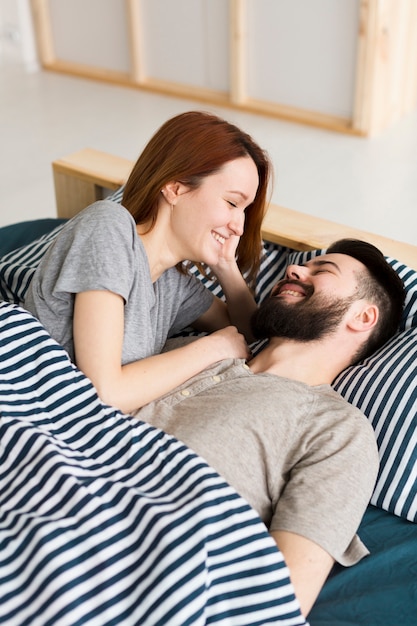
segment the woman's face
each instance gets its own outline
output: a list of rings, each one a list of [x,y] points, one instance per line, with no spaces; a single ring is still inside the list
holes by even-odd
[[[242,157],[226,163],[217,173],[204,178],[200,186],[195,191],[181,185],[172,211],[171,226],[175,238],[183,250],[181,258],[205,263],[209,265],[216,265],[221,259],[230,260],[234,259],[237,246],[244,229],[245,209],[254,201],[259,183],[257,168],[251,157]]]

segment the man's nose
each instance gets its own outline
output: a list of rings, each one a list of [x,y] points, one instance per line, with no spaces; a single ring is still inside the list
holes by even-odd
[[[288,265],[286,273],[286,277],[289,278],[300,280],[306,276],[307,269],[305,267],[297,265]]]

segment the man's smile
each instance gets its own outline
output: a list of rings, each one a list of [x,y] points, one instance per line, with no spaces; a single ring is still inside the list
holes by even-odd
[[[295,281],[287,281],[276,285],[271,294],[272,297],[277,297],[285,295],[291,296],[295,298],[303,298],[311,294],[308,294],[309,289],[305,286]]]
[[[288,295],[293,296],[297,298],[301,298],[305,295],[303,292],[289,288],[289,287],[284,286],[283,288],[279,290],[277,295]]]

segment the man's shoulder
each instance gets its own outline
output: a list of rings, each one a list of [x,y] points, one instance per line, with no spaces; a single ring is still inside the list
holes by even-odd
[[[318,411],[328,411],[332,410],[336,414],[340,414],[369,423],[362,411],[348,402],[345,398],[335,391],[331,385],[320,385],[316,386],[310,387],[311,393],[315,399],[315,404]]]
[[[323,423],[327,423],[337,431],[343,433],[342,436],[352,437],[352,441],[357,438],[363,443],[367,440],[370,447],[376,450],[376,442],[374,430],[369,420],[361,410],[351,404],[329,385],[316,388],[317,400],[315,404],[316,415],[321,419]]]

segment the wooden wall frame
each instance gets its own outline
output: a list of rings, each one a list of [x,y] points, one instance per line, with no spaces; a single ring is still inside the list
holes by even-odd
[[[224,107],[229,107],[350,134],[369,136],[377,134],[390,126],[417,106],[417,2],[413,0],[360,0],[360,16],[357,43],[357,61],[353,113],[352,118],[348,119],[290,106],[253,99],[248,96],[246,55],[247,39],[246,0],[229,0],[230,30],[230,89],[229,93],[147,77],[143,61],[141,29],[143,25],[139,0],[124,0],[129,24],[129,31],[131,71],[127,73],[104,69],[58,59],[55,52],[50,12],[49,0],[31,0],[40,61],[44,69],[152,91],[172,96],[176,96]]]

